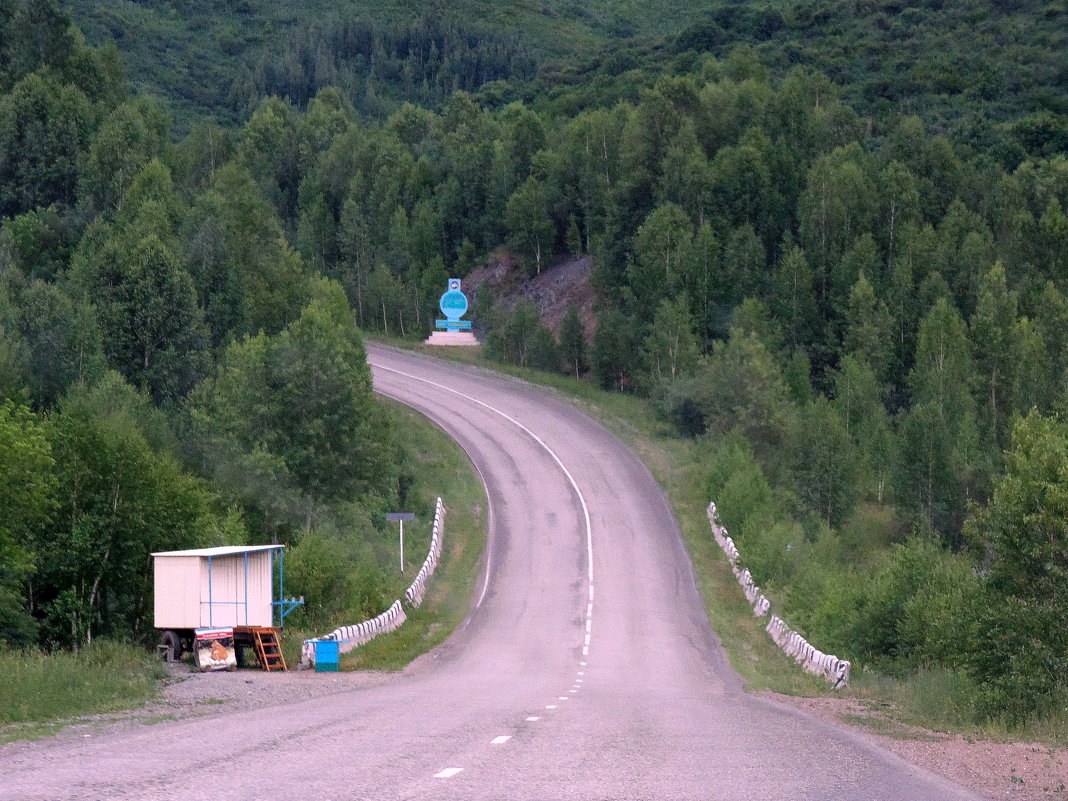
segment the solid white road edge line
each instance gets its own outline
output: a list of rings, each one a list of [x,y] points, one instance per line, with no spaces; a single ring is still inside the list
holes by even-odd
[[[368,361],[370,366],[415,380],[443,390],[490,410],[512,423],[526,433],[545,450],[561,469],[575,492],[583,511],[586,532],[588,567],[588,583],[593,585],[593,561],[592,528],[589,511],[583,495],[573,476],[553,450],[529,428],[503,411],[474,397],[439,383],[386,366]]]
[[[479,608],[487,595],[492,568],[492,537],[487,536],[486,551],[486,565],[483,586],[478,600],[474,608]],[[488,485],[481,470],[468,453],[469,462],[476,471],[483,486],[487,500],[487,531],[492,531],[493,525],[493,506],[490,498]],[[380,394],[392,399],[401,404],[406,405],[402,399],[381,390],[373,390]],[[443,423],[435,421],[446,434],[451,436],[448,429]],[[379,369],[390,370],[390,369],[378,365]],[[461,629],[467,625],[468,621],[466,619]],[[465,447],[461,444],[460,448],[467,452]]]
[[[484,582],[479,598],[475,605],[478,609],[482,604],[488,591],[492,566],[492,537],[487,536],[486,553],[486,564]],[[490,500],[488,486],[480,468],[475,464],[473,460],[470,460],[472,465],[474,466],[486,493],[487,503],[487,531],[493,531],[493,506]]]

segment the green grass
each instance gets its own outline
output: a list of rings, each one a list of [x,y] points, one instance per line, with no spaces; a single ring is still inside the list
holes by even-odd
[[[52,733],[58,727],[38,725],[70,720],[79,716],[130,709],[155,696],[167,671],[143,649],[113,642],[99,641],[76,653],[58,652],[48,654],[34,650],[16,651],[0,650],[0,739],[23,739]]]

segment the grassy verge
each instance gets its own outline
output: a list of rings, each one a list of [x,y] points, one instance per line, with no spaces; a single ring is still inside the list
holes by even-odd
[[[37,736],[54,732],[66,721],[85,715],[128,709],[146,701],[158,691],[159,681],[166,676],[165,668],[140,647],[112,642],[99,641],[77,653],[59,652],[48,654],[33,650],[19,651],[0,651],[0,742]]]
[[[408,620],[399,630],[379,637],[341,657],[342,670],[398,670],[445,640],[467,614],[477,578],[479,561],[485,545],[485,494],[477,473],[460,447],[439,428],[420,414],[400,404],[383,399],[397,420],[397,429],[420,477],[410,507],[420,510],[416,521],[405,525],[405,573],[400,573],[398,564],[389,575],[389,598],[400,598],[415,577],[428,551],[435,499],[440,495],[447,509],[441,559],[428,586],[423,605],[415,610],[406,609]],[[287,663],[293,666],[299,662],[302,640],[324,632],[308,632],[286,629],[283,647]],[[399,542],[394,540],[391,546],[395,550]]]

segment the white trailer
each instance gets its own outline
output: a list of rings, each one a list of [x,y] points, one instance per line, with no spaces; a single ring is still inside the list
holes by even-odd
[[[154,567],[154,626],[162,631],[161,648],[170,660],[179,659],[184,651],[195,649],[197,629],[232,629],[236,648],[253,647],[263,669],[285,668],[278,645],[278,638],[285,616],[302,601],[283,598],[284,545],[260,545],[256,546],[229,546],[153,553]],[[277,596],[274,590],[274,573],[278,574]]]

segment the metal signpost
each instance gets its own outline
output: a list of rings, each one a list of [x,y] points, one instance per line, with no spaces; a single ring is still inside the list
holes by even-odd
[[[404,521],[415,521],[415,513],[386,513],[387,521],[398,521],[400,528],[400,567],[402,574],[404,571]]]

